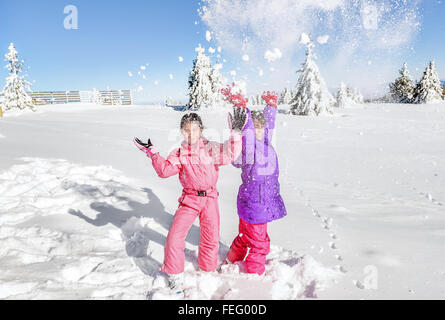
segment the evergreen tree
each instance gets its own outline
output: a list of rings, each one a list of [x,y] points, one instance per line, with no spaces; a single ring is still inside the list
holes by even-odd
[[[256,100],[256,105],[265,105],[265,103],[261,97],[261,94],[257,94],[256,97],[255,102]]]
[[[290,111],[293,115],[319,115],[323,113],[332,113],[331,105],[335,102],[332,96],[329,92],[314,60],[316,57],[312,50],[314,46],[313,41],[308,41],[307,45],[306,60],[302,67],[298,72],[301,72],[296,89],[296,93],[290,103],[291,106]]]
[[[435,68],[435,62],[431,61],[429,65],[426,69],[421,80],[417,85],[415,90],[413,99],[414,103],[432,103],[440,101],[443,101],[443,88],[442,90],[440,79],[437,72]]]
[[[363,104],[364,102],[364,98],[359,89],[357,88],[356,87],[353,91],[353,95],[352,98],[355,103],[359,104]]]
[[[224,100],[224,96],[222,95],[221,91],[225,86],[227,82],[227,78],[226,80],[217,69],[213,68],[212,67],[210,74],[210,78],[212,94],[211,95],[211,106],[219,106],[225,104]]]
[[[3,101],[4,111],[9,110],[15,108],[22,109],[29,108],[34,111],[34,107],[32,102],[32,98],[26,93],[25,89],[29,90],[30,84],[28,81],[24,80],[24,76],[20,74],[22,71],[24,66],[24,62],[18,60],[18,53],[13,43],[11,43],[9,47],[9,52],[5,56],[5,60],[8,61],[8,65],[6,67],[9,71],[9,75],[6,79],[6,84],[3,90]]]
[[[390,94],[394,102],[401,103],[410,103],[412,102],[415,86],[409,74],[406,63],[404,63],[403,68],[399,72],[401,76],[394,81],[396,82],[389,84],[390,90]]]
[[[292,92],[286,88],[285,88],[281,95],[278,103],[280,104],[284,104],[286,105],[290,103],[292,99]]]
[[[336,96],[336,100],[335,107],[340,108],[344,108],[348,102],[349,99],[348,94],[348,90],[345,85],[344,82],[341,82],[341,83]]]
[[[211,108],[217,105],[224,103],[221,91],[225,85],[225,80],[217,70],[211,66],[210,58],[204,54],[204,49],[200,47],[195,50],[199,53],[193,63],[193,68],[190,73],[189,80],[189,102],[186,108],[193,110],[197,110],[203,108]]]

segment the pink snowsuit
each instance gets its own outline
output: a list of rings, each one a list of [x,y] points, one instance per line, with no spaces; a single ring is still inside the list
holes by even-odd
[[[200,220],[200,240],[198,258],[198,264],[201,269],[208,272],[216,270],[218,264],[219,234],[220,220],[218,204],[218,192],[216,188],[220,166],[230,164],[241,154],[242,145],[241,134],[234,130],[229,140],[223,144],[201,138],[195,146],[190,146],[184,141],[180,148],[173,150],[166,160],[157,153],[152,156],[152,164],[159,177],[166,178],[179,174],[179,179],[184,191],[179,199],[179,207],[175,214],[172,225],[169,231],[164,251],[164,262],[160,270],[168,274],[178,274],[184,272],[185,256],[184,251],[186,237],[197,216]]]
[[[267,230],[267,223],[261,223],[253,224],[246,221],[239,217],[239,233],[233,242],[226,258],[232,263],[245,260],[245,264],[247,273],[255,273],[261,275],[265,272],[266,257],[270,251],[270,239]],[[248,253],[248,248],[250,249]]]

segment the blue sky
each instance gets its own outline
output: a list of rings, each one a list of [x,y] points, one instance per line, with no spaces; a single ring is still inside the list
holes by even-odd
[[[215,38],[208,42],[204,34],[211,27],[202,21],[197,11],[200,5],[197,1],[172,0],[154,1],[142,0],[114,1],[94,0],[69,1],[55,0],[0,1],[0,54],[6,53],[10,42],[14,42],[19,53],[29,67],[28,80],[35,81],[32,90],[89,90],[96,88],[135,89],[141,85],[143,91],[134,94],[137,102],[149,102],[162,101],[168,96],[186,101],[188,73],[196,54],[194,49],[200,44],[207,48],[220,45]],[[420,3],[421,30],[410,42],[408,47],[398,51],[388,50],[385,59],[389,61],[386,72],[394,72],[394,78],[403,61],[407,61],[414,78],[419,78],[429,60],[435,59],[439,74],[445,80],[445,5],[443,1],[427,0]],[[223,75],[231,79],[230,70],[237,70],[240,77],[245,73],[255,80],[255,65],[244,69],[242,59],[232,51],[226,52],[224,46],[220,58],[213,57],[213,62],[221,62],[225,59]],[[326,82],[332,88],[337,84],[338,72],[330,62],[330,50],[327,45],[318,51],[320,70],[326,70]],[[79,30],[66,30],[63,25],[66,15],[63,11],[66,5],[74,5],[78,8]],[[296,68],[285,75],[290,86],[297,82],[294,73],[304,58],[304,48],[297,48],[290,57]],[[255,90],[280,89],[284,86],[277,81],[271,83],[264,81],[255,85]],[[355,57],[361,61],[369,61],[369,54],[362,52]],[[7,70],[0,70],[0,83],[7,75]],[[145,71],[140,70],[140,66],[149,64]],[[138,71],[145,75],[146,79],[137,75]],[[185,60],[181,63],[178,59],[179,55]],[[373,65],[378,69],[378,60]],[[129,78],[128,71],[134,74]]]

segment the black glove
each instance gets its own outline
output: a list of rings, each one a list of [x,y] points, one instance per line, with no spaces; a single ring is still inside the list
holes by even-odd
[[[234,107],[234,113],[233,117],[229,112],[229,117],[230,125],[232,130],[242,131],[246,122],[247,118],[247,116],[246,109],[237,107]]]
[[[148,149],[154,145],[151,142],[151,138],[150,140],[149,138],[147,143],[143,143],[140,139],[136,138],[135,137],[135,141],[140,145]]]

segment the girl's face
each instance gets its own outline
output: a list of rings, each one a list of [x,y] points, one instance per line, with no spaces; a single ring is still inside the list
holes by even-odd
[[[255,129],[255,131],[256,139],[262,141],[264,137],[264,128],[263,124],[259,121],[257,120],[253,120],[254,125]]]
[[[187,122],[181,131],[185,141],[190,145],[193,145],[197,143],[201,137],[201,133],[202,131],[198,123],[194,122]]]

